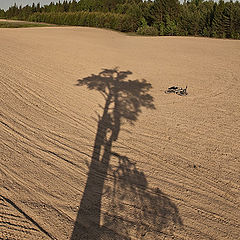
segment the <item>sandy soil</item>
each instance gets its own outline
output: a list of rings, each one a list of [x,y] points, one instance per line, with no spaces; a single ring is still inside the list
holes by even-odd
[[[0,22],[24,22],[19,20],[3,19],[0,19]]]
[[[167,239],[239,239],[240,233],[240,88],[240,41],[197,38],[173,37],[136,37],[99,29],[70,27],[58,28],[0,29],[0,151],[0,239]],[[114,69],[114,76],[122,71],[130,71],[122,79],[138,80],[126,92],[134,95],[145,79],[153,87],[145,92],[152,96],[155,109],[144,107],[144,102],[140,103],[136,118],[130,125],[121,114],[120,132],[116,141],[104,140],[100,143],[98,134],[100,126],[97,114],[103,117],[103,110],[100,105],[107,106],[101,92],[77,85],[79,79],[97,80],[101,78],[101,69]],[[188,95],[183,97],[173,94],[165,94],[164,90],[173,85],[184,87],[188,84]],[[99,163],[94,162],[93,156],[96,151],[96,145],[100,146]],[[134,114],[135,109],[128,105],[128,111]],[[114,131],[106,125],[107,132]],[[104,165],[104,159],[109,159],[109,163]]]
[[[26,21],[17,20],[5,19],[0,19],[0,22],[11,22],[15,23],[13,22],[22,23],[27,23],[25,22],[29,23]]]

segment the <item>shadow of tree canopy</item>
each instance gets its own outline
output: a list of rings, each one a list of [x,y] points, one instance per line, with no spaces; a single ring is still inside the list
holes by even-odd
[[[182,221],[176,206],[159,188],[153,189],[148,187],[148,183],[144,173],[138,170],[135,163],[131,161],[128,157],[119,155],[113,151],[111,161],[119,161],[114,167],[109,166],[109,174],[113,176],[112,186],[108,186],[107,193],[105,197],[109,199],[108,206],[103,215],[103,223],[101,227],[101,239],[131,239],[131,237],[138,239],[160,239],[165,235],[170,235],[170,237],[177,226],[182,226]]]
[[[84,239],[131,239],[131,235],[139,239],[148,233],[152,234],[155,232],[158,234],[165,228],[173,229],[173,226],[182,224],[177,208],[159,189],[155,191],[151,190],[148,186],[147,180],[143,172],[137,170],[136,164],[132,162],[126,157],[112,151],[112,143],[118,139],[121,127],[125,121],[132,125],[137,120],[142,108],[155,109],[153,98],[148,91],[153,87],[145,80],[129,80],[127,77],[133,73],[130,71],[119,71],[117,67],[112,69],[105,69],[97,75],[93,74],[85,78],[78,80],[77,86],[85,86],[90,90],[95,90],[102,94],[106,104],[102,107],[102,115],[98,115],[98,119],[97,132],[95,138],[91,161],[87,180],[72,234],[71,240]],[[101,213],[102,203],[102,197],[107,198],[109,205],[106,207],[107,211]],[[113,180],[110,185],[106,186],[105,181],[107,177],[111,175]],[[113,167],[110,163],[110,159],[117,160],[117,165]]]

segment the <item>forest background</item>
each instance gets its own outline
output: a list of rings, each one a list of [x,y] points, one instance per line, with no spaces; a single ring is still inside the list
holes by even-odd
[[[93,27],[108,28],[124,32],[134,32],[141,35],[159,36],[199,36],[219,38],[225,38],[240,39],[240,1],[235,1],[225,2],[221,0],[219,2],[198,0],[192,0],[181,2],[177,0],[156,0],[152,1],[132,0],[81,0],[79,1],[73,0],[54,3],[53,2],[48,5],[40,6],[41,3],[23,6],[25,7],[15,5],[6,10],[0,9],[0,18],[24,20],[36,22],[43,22],[62,25],[85,26]]]

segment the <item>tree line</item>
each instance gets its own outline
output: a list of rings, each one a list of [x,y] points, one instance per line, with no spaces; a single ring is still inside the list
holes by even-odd
[[[240,39],[240,1],[235,1],[225,2],[222,0],[215,2],[212,0],[205,1],[201,0],[186,0],[182,4],[177,0],[156,0],[152,1],[132,0],[82,0],[78,1],[74,0],[70,1],[62,1],[64,2],[51,3],[48,5],[41,6],[40,3],[36,4],[28,5],[24,7],[15,5],[11,7],[6,11],[0,9],[0,17],[2,18],[26,20],[59,24],[64,25],[88,26],[109,28],[125,32],[136,32],[142,35],[158,35],[191,36],[200,36],[222,38],[227,38]]]

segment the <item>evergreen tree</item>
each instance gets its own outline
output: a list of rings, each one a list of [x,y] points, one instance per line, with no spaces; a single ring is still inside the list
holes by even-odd
[[[41,7],[39,2],[36,7],[36,12],[41,12]]]
[[[212,36],[215,37],[220,37],[224,38],[226,36],[225,34],[224,17],[224,1],[222,0],[220,0],[218,5],[217,2],[214,6],[214,10],[213,15],[214,15],[212,23]]]
[[[5,11],[2,9],[0,9],[0,18],[5,18],[6,16]]]
[[[72,12],[76,12],[78,9],[77,1],[75,0],[73,0],[70,4],[69,11]]]
[[[164,35],[171,36],[177,35],[177,27],[174,21],[170,20],[170,18],[168,14],[166,17],[166,21],[164,29]]]

